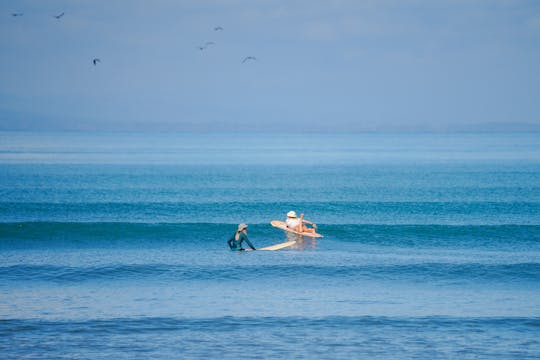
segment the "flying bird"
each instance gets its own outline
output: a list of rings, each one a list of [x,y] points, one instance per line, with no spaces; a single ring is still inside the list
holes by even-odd
[[[211,41],[205,43],[205,47],[212,45],[215,45],[215,43]]]
[[[245,57],[242,62],[243,63],[244,63],[249,60],[253,60],[256,61],[257,59],[258,58],[251,56],[247,56],[249,57]]]
[[[92,60],[94,66],[96,66],[98,62],[100,62],[102,61],[98,58],[94,58],[93,61]]]
[[[58,20],[64,16],[65,14],[63,11],[61,14],[57,15],[53,15],[53,17],[54,17]]]
[[[23,13],[13,13],[11,14],[13,17],[17,17],[22,16],[25,14]]]
[[[214,27],[214,31],[221,31],[224,29],[220,26],[216,26],[218,27]]]

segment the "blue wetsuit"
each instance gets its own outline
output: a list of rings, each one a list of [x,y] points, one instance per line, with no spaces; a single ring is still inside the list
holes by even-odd
[[[237,241],[235,238],[236,233],[232,238],[228,240],[228,244],[231,250],[235,251],[239,251],[246,250],[242,247],[242,243],[245,241],[249,247],[253,250],[257,250],[255,248],[249,240],[246,234],[242,232],[239,235],[239,237]]]

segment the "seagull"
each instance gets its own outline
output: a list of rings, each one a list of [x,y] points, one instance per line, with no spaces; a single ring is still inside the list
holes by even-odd
[[[53,15],[53,17],[54,17],[58,20],[66,14],[63,12],[61,14],[57,15]]]
[[[245,57],[242,62],[243,63],[244,63],[249,60],[255,60],[255,61],[258,59],[252,56],[247,56],[249,57]]]
[[[221,31],[224,29],[220,26],[216,26],[218,27],[214,27],[214,31]]]
[[[17,17],[22,16],[25,14],[21,13],[13,13],[11,14],[13,17]]]
[[[93,61],[92,60],[94,66],[96,66],[98,62],[100,62],[102,61],[98,58],[94,58]]]
[[[215,45],[215,43],[211,41],[205,43],[205,47],[212,45]]]

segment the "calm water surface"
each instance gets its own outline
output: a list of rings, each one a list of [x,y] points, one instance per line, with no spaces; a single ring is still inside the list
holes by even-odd
[[[540,353],[540,134],[312,134],[297,136],[274,134],[157,134],[0,132],[0,354],[6,359],[35,358],[311,358],[493,358],[538,359]],[[298,238],[270,226],[270,220],[282,218],[291,209],[318,223],[323,239]],[[225,244],[239,222],[248,222],[250,240],[259,247],[296,239],[294,247],[274,252],[232,253]]]

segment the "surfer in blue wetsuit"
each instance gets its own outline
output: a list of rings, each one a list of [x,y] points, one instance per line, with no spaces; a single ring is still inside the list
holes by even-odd
[[[253,250],[257,250],[255,248],[249,240],[247,234],[247,225],[242,223],[238,225],[238,228],[234,236],[232,237],[228,240],[228,244],[231,250],[236,251],[241,251],[246,250],[242,247],[242,243],[245,241],[248,246]]]

